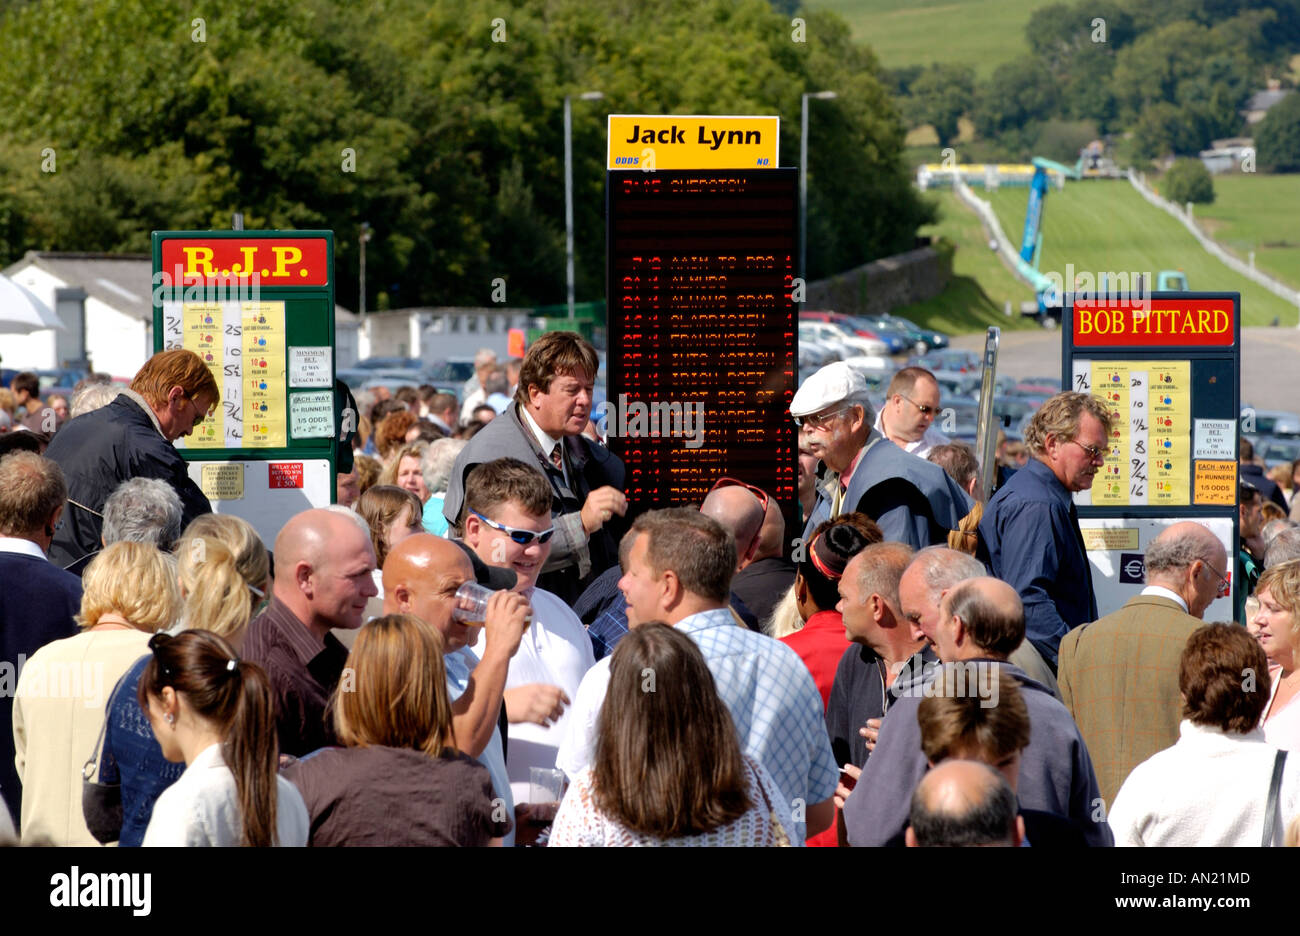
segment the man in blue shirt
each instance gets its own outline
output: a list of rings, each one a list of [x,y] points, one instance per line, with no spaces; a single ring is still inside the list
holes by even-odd
[[[1055,672],[1060,639],[1072,628],[1099,618],[1087,557],[1071,492],[1091,489],[1096,472],[1107,455],[1110,439],[1110,411],[1100,399],[1084,393],[1063,392],[1049,399],[1037,410],[1024,436],[1032,458],[990,499],[979,526],[979,556],[996,576],[1017,590],[1024,605],[1027,637]]]

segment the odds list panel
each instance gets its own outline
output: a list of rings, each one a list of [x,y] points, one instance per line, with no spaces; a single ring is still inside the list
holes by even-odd
[[[633,511],[700,502],[718,478],[728,476],[756,486],[779,500],[790,524],[793,520],[796,492],[796,433],[787,411],[797,383],[797,310],[792,298],[797,248],[797,171],[792,169],[721,172],[609,172],[608,190],[609,401],[606,420],[610,447],[624,460],[627,470],[625,489]]]

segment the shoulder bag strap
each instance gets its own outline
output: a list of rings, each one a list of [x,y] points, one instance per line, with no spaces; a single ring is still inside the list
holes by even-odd
[[[1261,846],[1268,847],[1273,846],[1274,832],[1274,827],[1277,817],[1281,782],[1287,753],[1284,749],[1276,753],[1267,802]]]

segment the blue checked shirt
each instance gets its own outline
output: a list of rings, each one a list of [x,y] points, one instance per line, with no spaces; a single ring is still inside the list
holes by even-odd
[[[821,697],[813,678],[799,656],[785,644],[737,625],[727,608],[695,614],[677,623],[676,628],[694,639],[715,679],[719,696],[729,709],[745,754],[762,763],[799,817],[805,807],[831,799],[838,783],[838,769],[827,734]],[[589,670],[575,700],[568,733],[556,763],[572,777],[590,765],[594,757],[597,724],[609,677],[608,657]],[[781,816],[792,838],[801,843],[805,837],[805,823]]]

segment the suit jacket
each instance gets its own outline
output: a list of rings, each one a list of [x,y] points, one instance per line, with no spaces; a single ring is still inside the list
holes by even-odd
[[[844,494],[842,513],[860,511],[871,517],[880,527],[886,540],[906,543],[917,549],[935,544],[946,545],[948,533],[958,528],[962,519],[972,509],[973,501],[939,466],[910,454],[872,430],[865,451],[854,469]],[[833,476],[819,486],[818,497],[802,536],[807,543],[818,525],[831,517],[831,502],[826,489],[840,482]]]
[[[14,761],[13,710],[18,671],[42,646],[78,633],[79,629],[73,618],[79,611],[82,593],[80,579],[44,559],[13,552],[0,552],[0,792],[17,828],[21,814],[21,787]],[[14,668],[6,672],[6,665]]]
[[[464,509],[466,477],[475,466],[507,456],[537,467],[551,484],[553,493],[552,518],[556,528],[550,554],[536,585],[555,594],[571,607],[594,577],[617,563],[617,544],[623,525],[618,516],[589,537],[583,529],[579,512],[591,491],[607,485],[623,489],[625,472],[622,461],[603,446],[582,436],[568,436],[563,441],[568,477],[550,461],[549,453],[543,452],[520,414],[518,404],[513,404],[474,436],[457,457],[444,500],[444,517],[456,526]]]
[[[1103,798],[1109,805],[1134,767],[1178,741],[1181,707],[1178,679],[1180,658],[1189,635],[1204,622],[1186,613],[1177,602],[1161,596],[1138,595],[1112,614],[1069,631],[1061,641],[1058,680],[1063,702],[1073,715],[1091,754]]]

